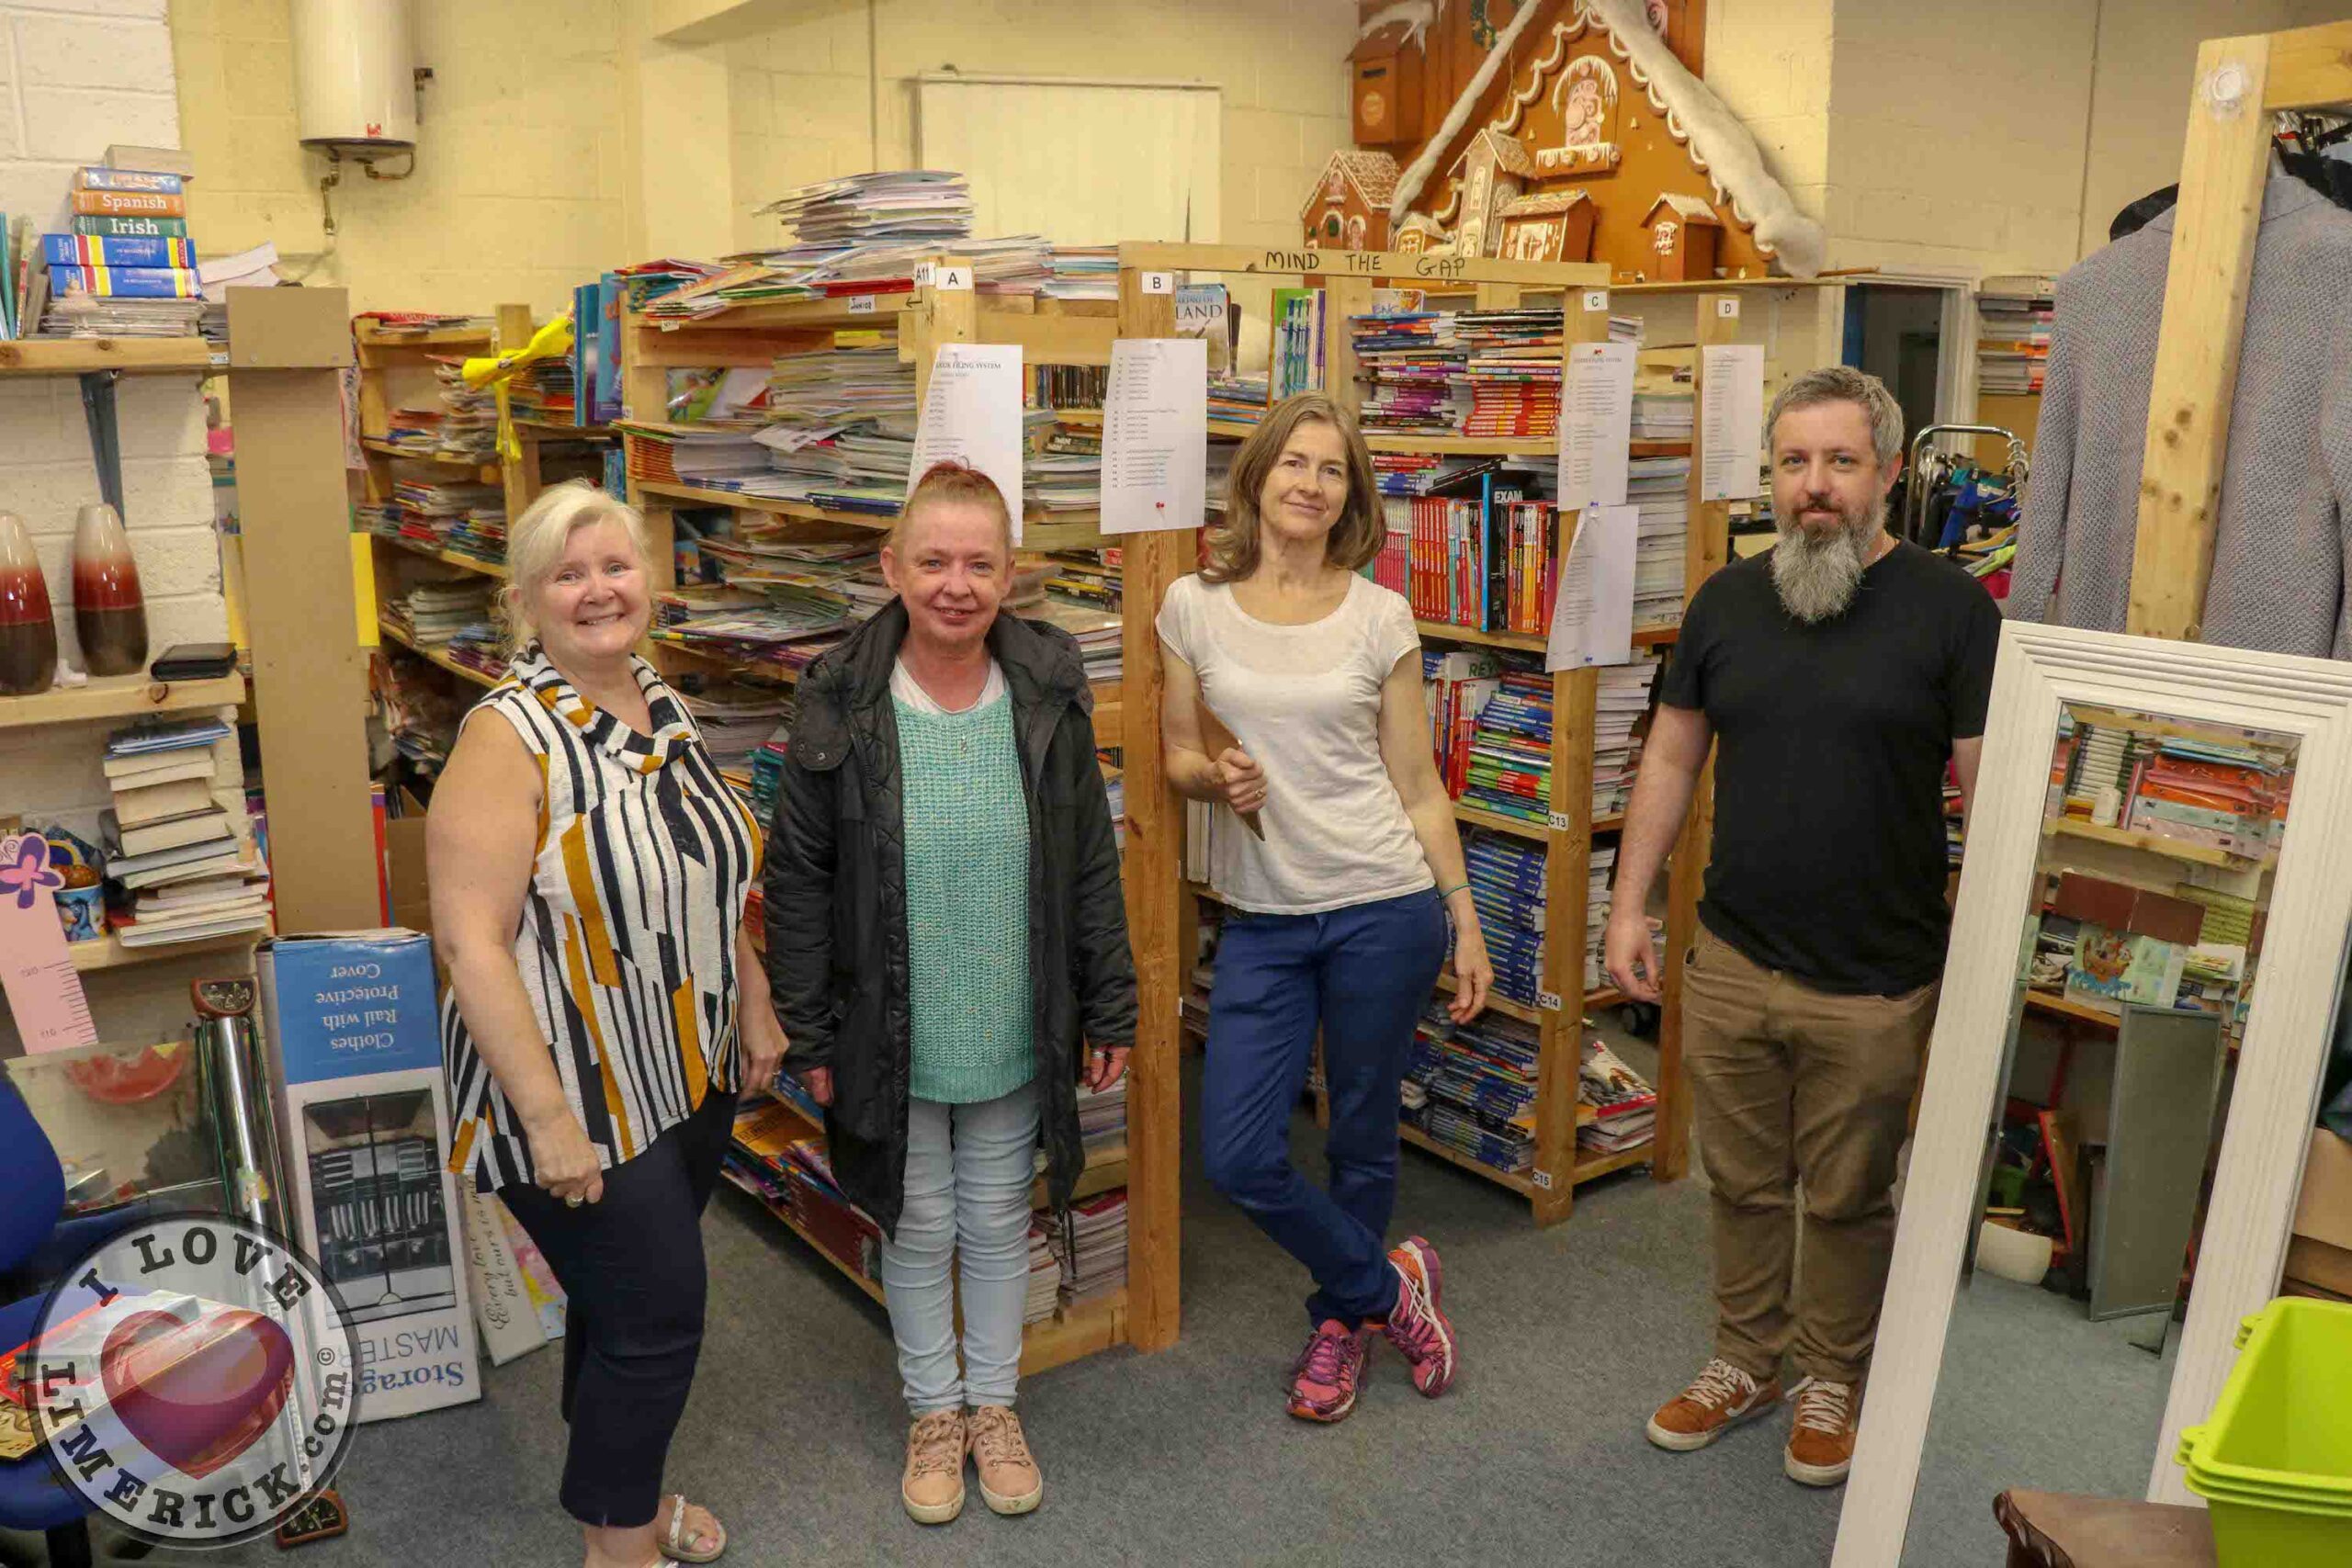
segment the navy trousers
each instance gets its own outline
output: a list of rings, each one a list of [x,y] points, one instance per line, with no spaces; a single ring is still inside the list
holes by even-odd
[[[1391,1311],[1397,1289],[1385,1238],[1394,1204],[1398,1156],[1399,1089],[1417,1020],[1429,999],[1448,942],[1447,919],[1433,888],[1305,917],[1228,912],[1216,962],[1200,1105],[1205,1169],[1211,1182],[1310,1272],[1317,1289],[1306,1303],[1310,1322],[1337,1319],[1351,1328]],[[1319,1026],[1330,1108],[1328,1191],[1311,1183],[1290,1158],[1290,1119],[1306,1082]]]

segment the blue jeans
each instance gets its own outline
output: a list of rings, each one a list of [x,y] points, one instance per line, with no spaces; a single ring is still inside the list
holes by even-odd
[[[1039,1126],[1039,1089],[1035,1081],[996,1100],[956,1106],[916,1098],[909,1101],[903,1207],[896,1232],[880,1248],[881,1275],[907,1401],[913,1414],[1014,1402],[1023,1337],[1034,1163]],[[952,1267],[960,1259],[964,1374],[959,1379]]]
[[[1384,1241],[1394,1203],[1398,1156],[1399,1089],[1417,1019],[1429,999],[1448,943],[1447,919],[1433,888],[1304,917],[1228,912],[1216,961],[1200,1106],[1208,1179],[1309,1271],[1317,1288],[1306,1305],[1311,1322],[1335,1319],[1351,1328],[1391,1311],[1397,1289]],[[1290,1119],[1306,1079],[1318,1025],[1329,1100],[1329,1192],[1312,1185],[1289,1158]]]

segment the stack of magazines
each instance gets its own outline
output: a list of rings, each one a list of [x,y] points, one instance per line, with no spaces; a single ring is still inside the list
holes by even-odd
[[[1028,1270],[1023,1318],[1024,1325],[1051,1319],[1057,1309],[1061,1276],[1060,1266],[1049,1245],[1046,1224],[1033,1216],[1029,1235]]]
[[[1654,1139],[1657,1100],[1655,1089],[1599,1040],[1588,1037],[1584,1043],[1578,1083],[1579,1103],[1594,1108],[1597,1119],[1578,1128],[1578,1149],[1600,1155],[1615,1154],[1650,1143]]]
[[[1060,1299],[1066,1308],[1123,1291],[1127,1280],[1127,1193],[1124,1186],[1071,1206],[1067,1224],[1051,1240],[1061,1269]]]

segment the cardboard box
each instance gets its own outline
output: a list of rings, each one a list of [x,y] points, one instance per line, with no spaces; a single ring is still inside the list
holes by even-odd
[[[2352,1144],[2324,1128],[2313,1128],[2283,1273],[2290,1293],[2324,1293],[2337,1299],[2352,1297]],[[2292,1291],[2298,1285],[2313,1288],[2301,1292]]]
[[[2052,913],[2124,932],[2191,946],[2199,941],[2205,910],[2201,905],[2126,884],[2073,872],[2062,873]]]
[[[426,806],[409,791],[402,788],[398,803],[401,814],[388,818],[384,825],[388,886],[391,920],[405,929],[430,935],[432,925],[426,863]]]
[[[479,1365],[456,1179],[446,1169],[451,1139],[429,939],[410,931],[380,930],[274,941],[256,954],[263,1021],[273,1067],[288,1205],[295,1237],[333,1284],[353,1323],[361,1359],[358,1420],[374,1421],[479,1399]]]

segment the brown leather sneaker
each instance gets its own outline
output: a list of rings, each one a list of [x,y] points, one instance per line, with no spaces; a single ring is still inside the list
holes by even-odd
[[[999,1515],[1020,1515],[1035,1509],[1043,1496],[1042,1473],[1027,1447],[1019,1419],[1009,1406],[989,1405],[972,1409],[968,1422],[968,1441],[986,1506]]]
[[[1652,1444],[1672,1451],[1691,1451],[1706,1447],[1732,1427],[1765,1412],[1780,1401],[1783,1393],[1778,1378],[1761,1383],[1731,1362],[1713,1358],[1690,1387],[1657,1411],[1647,1424],[1646,1434]]]
[[[1844,1483],[1850,1469],[1858,1431],[1860,1391],[1856,1385],[1807,1377],[1795,1384],[1792,1427],[1784,1455],[1784,1471],[1790,1478],[1806,1485],[1825,1488]]]
[[[902,1500],[909,1515],[919,1523],[929,1525],[944,1524],[956,1517],[965,1503],[966,1492],[963,1477],[967,1428],[964,1412],[955,1409],[930,1412],[914,1421],[908,1438],[906,1464],[902,1480]]]

